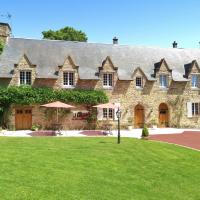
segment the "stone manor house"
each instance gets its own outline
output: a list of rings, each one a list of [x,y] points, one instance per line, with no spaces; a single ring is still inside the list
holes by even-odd
[[[4,23],[0,23],[0,38],[6,42],[4,50],[0,58],[0,86],[23,85],[21,84],[31,85],[34,87],[42,87],[46,86],[58,89],[62,88],[67,90],[80,89],[101,89],[105,91],[109,98],[109,102],[120,105],[122,112],[122,125],[131,125],[137,128],[141,127],[145,124],[150,125],[156,125],[160,127],[172,127],[176,126],[185,127],[199,127],[200,123],[200,49],[182,49],[177,47],[177,43],[175,41],[172,48],[167,48],[136,46],[120,45],[115,37],[112,44],[105,44],[81,42],[44,40],[17,38],[13,38],[9,37],[11,30],[9,24]],[[38,105],[27,106],[18,106],[12,105],[11,112],[10,123],[18,129],[23,129],[30,128],[32,124],[45,123]],[[98,121],[109,120],[115,123],[116,119],[114,109],[98,109]],[[71,128],[77,128],[84,124],[83,120],[76,119],[71,124]],[[79,109],[84,110],[84,106]]]

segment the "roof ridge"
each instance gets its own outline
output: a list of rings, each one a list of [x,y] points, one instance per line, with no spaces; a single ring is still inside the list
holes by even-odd
[[[106,43],[92,42],[76,41],[59,40],[43,39],[33,38],[17,37],[11,37],[8,39],[25,40],[42,41],[51,42],[55,42],[60,43],[58,42],[69,43],[80,44],[97,45],[103,45],[110,46],[121,47],[140,48],[146,48],[161,49],[172,50],[170,49],[177,50],[189,50],[187,49],[192,50],[190,49],[195,50],[200,50],[200,49],[196,48],[178,48],[168,47],[152,46],[141,45],[127,44],[118,44]]]

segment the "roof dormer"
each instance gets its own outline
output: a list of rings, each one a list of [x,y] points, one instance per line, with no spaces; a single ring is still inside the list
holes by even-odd
[[[171,73],[172,71],[172,69],[170,69],[165,59],[164,58],[160,60],[160,62],[154,64],[154,77],[156,77],[156,74],[159,73]]]
[[[200,69],[198,64],[196,60],[191,61],[193,62],[184,65],[185,71],[185,75],[184,76],[185,78],[189,78],[190,74],[193,73],[200,73]]]
[[[115,72],[118,68],[114,66],[114,65],[110,57],[108,55],[104,61],[103,60],[101,67],[100,65],[99,70],[102,70],[106,72]]]

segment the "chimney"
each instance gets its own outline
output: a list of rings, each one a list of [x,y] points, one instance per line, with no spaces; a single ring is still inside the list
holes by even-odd
[[[173,48],[177,48],[178,44],[175,40],[172,44],[173,46]]]
[[[113,44],[118,44],[118,39],[119,38],[115,37],[113,39]]]
[[[11,32],[11,28],[9,24],[8,23],[4,23],[0,22],[0,40],[2,40],[4,42],[8,41],[7,40],[10,36]]]

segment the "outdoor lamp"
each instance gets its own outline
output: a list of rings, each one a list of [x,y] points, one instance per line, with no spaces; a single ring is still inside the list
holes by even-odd
[[[121,112],[119,106],[118,109],[116,113],[116,115],[118,119],[118,144],[120,144],[120,124]]]
[[[116,115],[118,119],[121,118],[121,112],[119,108],[118,109],[116,113]]]

